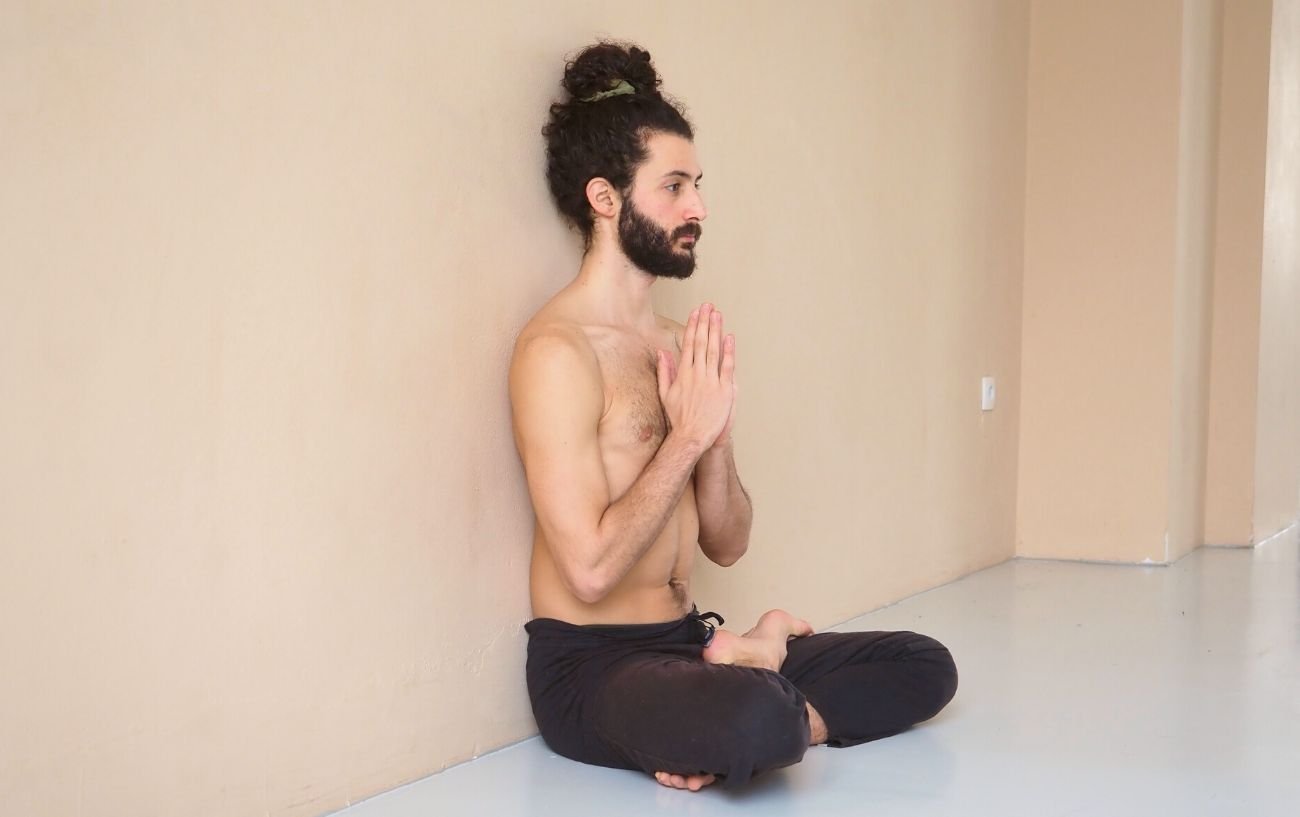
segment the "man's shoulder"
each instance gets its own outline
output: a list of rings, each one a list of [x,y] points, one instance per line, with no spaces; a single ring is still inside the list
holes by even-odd
[[[591,351],[591,343],[581,325],[573,322],[536,316],[520,330],[515,342],[514,355],[516,359],[525,354],[530,357],[541,355],[583,354]]]
[[[533,412],[540,406],[563,404],[570,407],[564,411],[587,407],[596,415],[602,415],[608,407],[599,361],[594,348],[582,325],[564,320],[539,320],[535,317],[519,334],[512,357],[509,374],[509,390],[511,402],[516,411]]]
[[[559,369],[573,372],[598,373],[599,369],[597,358],[591,341],[582,325],[561,315],[543,310],[533,317],[521,330],[516,339],[511,362],[512,379],[520,377],[543,376],[549,371]]]

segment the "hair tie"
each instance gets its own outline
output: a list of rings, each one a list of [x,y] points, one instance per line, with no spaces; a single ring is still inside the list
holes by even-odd
[[[591,96],[579,99],[578,101],[586,103],[598,101],[610,97],[628,94],[633,94],[637,91],[632,85],[625,80],[620,79],[610,90],[599,92]]]

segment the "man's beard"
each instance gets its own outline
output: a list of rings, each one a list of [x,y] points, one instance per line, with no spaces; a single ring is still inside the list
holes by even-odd
[[[698,242],[703,231],[697,222],[690,222],[678,228],[671,235],[637,210],[630,198],[626,198],[619,218],[618,233],[621,246],[628,259],[637,267],[654,276],[684,279],[692,275],[696,262],[693,247],[679,251],[673,247],[681,236],[694,236]]]

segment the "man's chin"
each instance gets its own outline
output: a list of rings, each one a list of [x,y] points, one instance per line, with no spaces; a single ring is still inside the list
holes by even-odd
[[[674,251],[671,256],[676,263],[669,264],[659,263],[668,260],[664,255],[650,259],[651,263],[645,264],[641,263],[635,258],[628,258],[636,267],[647,274],[659,278],[685,279],[691,277],[696,267],[696,261],[693,250],[689,250],[681,252]]]
[[[657,277],[681,280],[690,278],[695,270],[695,264],[693,260],[689,266],[685,267],[671,269],[650,273]]]
[[[656,277],[678,280],[684,280],[690,278],[693,274],[694,268],[680,272],[675,271],[656,274]]]

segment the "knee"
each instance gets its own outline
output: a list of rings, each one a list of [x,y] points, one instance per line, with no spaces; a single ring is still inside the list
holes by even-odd
[[[954,697],[958,686],[958,674],[955,662],[948,648],[934,638],[919,634],[912,634],[914,638],[909,663],[918,664],[924,667],[919,686],[926,692],[929,700],[928,712],[924,718],[932,717],[944,708]]]
[[[732,720],[735,744],[744,754],[751,754],[756,771],[782,767],[799,762],[809,747],[810,729],[804,696],[787,680],[774,672],[764,679],[766,683],[748,685],[735,699],[737,717]]]

